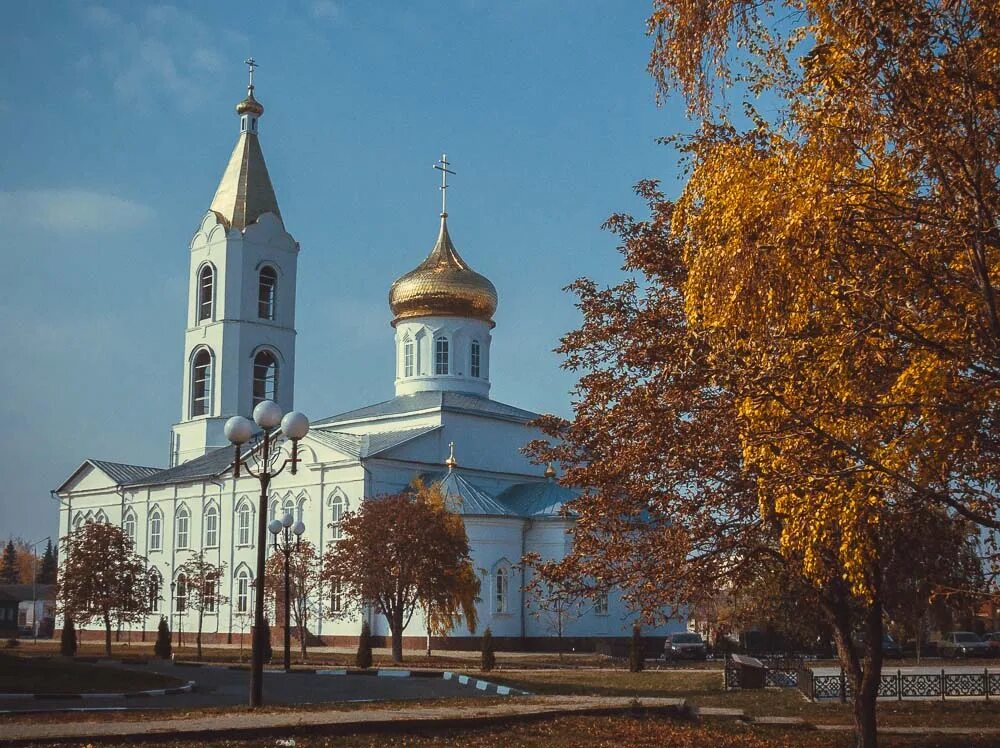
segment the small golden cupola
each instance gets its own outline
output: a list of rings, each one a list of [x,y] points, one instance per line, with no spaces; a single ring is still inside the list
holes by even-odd
[[[464,317],[481,320],[494,327],[493,316],[497,307],[497,291],[488,279],[472,270],[459,254],[449,234],[445,198],[447,186],[446,180],[448,161],[444,154],[437,167],[442,173],[442,206],[438,239],[426,259],[413,270],[400,277],[392,284],[389,294],[389,302],[393,317],[393,326],[404,320],[428,316]]]
[[[394,317],[393,326],[403,320],[419,317],[436,316],[467,317],[484,321],[494,327],[493,316],[497,307],[497,295],[495,287],[488,279],[472,270],[458,253],[449,235],[447,224],[447,213],[442,213],[438,239],[427,258],[416,268],[402,276],[392,284],[389,295],[389,304]]]

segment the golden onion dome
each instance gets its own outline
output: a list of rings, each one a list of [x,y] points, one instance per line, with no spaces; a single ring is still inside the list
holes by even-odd
[[[264,108],[262,104],[254,98],[252,89],[251,87],[246,98],[237,104],[236,109],[237,114],[242,115],[246,113],[251,113],[260,116],[263,114]]]
[[[440,232],[436,243],[428,256],[418,267],[396,280],[390,289],[389,304],[394,317],[393,326],[402,320],[426,316],[453,316],[474,318],[495,325],[492,318],[497,306],[497,294],[494,285],[485,277],[473,271],[459,255],[449,235],[446,222],[447,213],[442,213]]]

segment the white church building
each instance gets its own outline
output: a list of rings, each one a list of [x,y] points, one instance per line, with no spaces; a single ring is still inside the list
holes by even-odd
[[[538,414],[489,399],[497,289],[463,260],[449,235],[446,212],[442,209],[439,234],[427,258],[391,285],[389,305],[396,349],[393,398],[314,422],[299,446],[300,463],[296,475],[286,470],[270,483],[269,518],[291,513],[306,526],[305,537],[321,552],[338,539],[340,518],[367,499],[405,489],[418,476],[439,484],[463,517],[481,586],[476,635],[460,627],[436,646],[473,647],[488,625],[500,648],[555,648],[556,626],[544,615],[536,615],[523,590],[527,573],[519,562],[527,552],[560,559],[570,550],[572,519],[559,511],[575,492],[556,483],[554,470],[531,464],[520,449],[543,434],[530,425]],[[154,632],[161,616],[167,617],[173,630],[193,631],[197,614],[184,608],[184,585],[174,571],[198,551],[225,569],[220,592],[229,600],[204,615],[205,641],[229,642],[248,630],[253,607],[259,481],[245,474],[232,476],[233,449],[224,436],[223,425],[233,415],[249,415],[256,404],[268,398],[290,412],[294,399],[296,273],[300,247],[284,225],[257,134],[263,106],[254,98],[252,80],[246,98],[236,106],[240,124],[238,140],[209,207],[192,237],[179,421],[171,429],[167,468],[156,468],[88,458],[54,493],[60,502],[59,537],[88,521],[115,522],[129,535],[160,581],[154,613],[132,631]],[[633,620],[614,591],[582,603],[564,622],[565,644],[590,650],[600,640],[627,638]],[[308,625],[312,640],[331,645],[355,644],[362,619],[334,614],[343,601],[335,590],[322,590],[319,613]],[[404,634],[406,646],[424,642],[425,630],[418,611]],[[373,610],[365,612],[376,638],[388,637],[387,621]],[[657,637],[686,627],[680,617],[644,634]]]

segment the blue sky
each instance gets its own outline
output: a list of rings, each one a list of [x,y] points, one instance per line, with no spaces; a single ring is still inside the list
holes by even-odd
[[[386,298],[390,283],[424,258],[436,237],[439,196],[433,162],[446,150],[456,172],[449,196],[450,232],[465,260],[493,281],[499,292],[491,371],[494,398],[530,409],[569,415],[572,379],[551,349],[579,320],[565,285],[582,275],[610,284],[620,278],[614,238],[599,226],[615,210],[641,210],[630,189],[642,177],[660,177],[672,193],[677,175],[676,155],[653,139],[688,127],[677,100],[658,108],[646,65],[645,2],[368,2],[335,0],[153,4],[54,2],[9,3],[0,32],[0,139],[0,243],[8,291],[0,299],[0,374],[8,389],[0,404],[6,435],[0,455],[0,536],[17,535],[33,540],[56,532],[56,507],[49,494],[86,456],[155,466],[166,464],[169,427],[179,416],[188,243],[211,199],[239,130],[233,107],[244,94],[246,56],[259,60],[256,94],[266,107],[260,138],[287,228],[301,244],[297,306],[296,406],[315,419],[392,396],[393,344]]]

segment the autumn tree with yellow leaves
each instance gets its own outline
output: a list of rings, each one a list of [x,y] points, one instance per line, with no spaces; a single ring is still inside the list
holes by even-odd
[[[428,616],[428,630],[433,634],[446,634],[456,626],[461,615],[470,633],[478,626],[476,604],[480,583],[471,562],[469,542],[461,515],[449,510],[439,486],[416,481],[411,491],[365,499],[357,511],[347,513],[340,522],[341,536],[324,555],[322,578],[329,585],[337,584],[342,592],[343,605],[337,615],[355,614],[368,607],[385,616],[391,635],[391,650],[394,663],[403,661],[402,636],[417,608],[422,608]]]
[[[565,463],[566,481],[591,489],[577,504],[576,552],[564,563],[545,569],[553,577],[622,585],[629,603],[649,615],[753,575],[761,563],[779,563],[809,586],[832,629],[853,694],[858,746],[876,746],[875,702],[881,665],[881,636],[893,543],[912,543],[930,576],[943,549],[935,542],[934,523],[970,522],[990,533],[1000,526],[1000,314],[995,289],[1000,251],[1000,5],[982,0],[898,0],[888,3],[722,0],[656,0],[648,29],[654,41],[649,68],[664,96],[680,90],[699,126],[693,136],[673,139],[685,163],[687,180],[677,201],[667,201],[653,181],[639,184],[652,213],[648,221],[617,215],[607,225],[622,238],[625,266],[636,280],[605,290],[584,279],[574,284],[584,324],[562,340],[568,368],[582,372],[573,421],[545,418],[543,427],[562,442],[532,447],[539,457]]]

